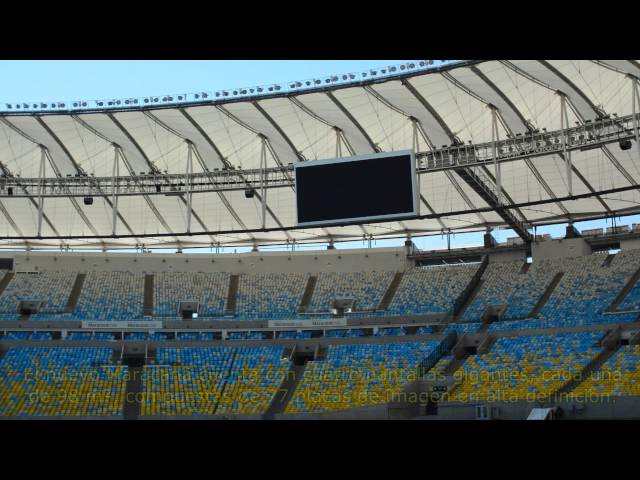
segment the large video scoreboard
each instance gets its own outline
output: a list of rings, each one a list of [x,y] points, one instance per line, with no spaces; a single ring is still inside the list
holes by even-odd
[[[414,153],[410,150],[299,163],[295,165],[295,176],[298,226],[341,225],[371,221],[408,219],[419,215],[419,207]]]

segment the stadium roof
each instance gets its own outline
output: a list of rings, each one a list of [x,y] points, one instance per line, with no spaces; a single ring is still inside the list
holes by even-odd
[[[632,60],[498,61],[460,61],[436,67],[397,69],[382,76],[332,78],[259,91],[227,91],[227,95],[168,97],[156,102],[125,100],[98,105],[82,103],[6,110],[0,114],[0,246],[116,248],[143,244],[147,247],[183,247],[299,243],[399,237],[511,227],[527,241],[531,226],[640,213],[640,147],[637,141],[638,83],[640,63]],[[290,163],[408,148],[418,151],[421,218],[404,221],[296,230],[295,198]],[[263,159],[267,168],[263,193],[260,170]],[[248,187],[257,190],[252,199],[244,196]],[[93,197],[93,205],[83,203],[86,196]],[[265,218],[261,213],[266,191]]]

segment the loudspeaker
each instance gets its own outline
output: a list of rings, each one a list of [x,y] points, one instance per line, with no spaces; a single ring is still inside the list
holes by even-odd
[[[91,197],[84,197],[84,205],[92,205],[93,203],[93,198]]]
[[[245,197],[248,198],[253,198],[255,193],[255,190],[253,189],[247,189],[249,190],[245,190]]]
[[[179,301],[179,307],[178,311],[184,320],[190,320],[194,318],[194,314],[197,316],[199,306],[199,302],[189,301]]]
[[[630,139],[623,139],[619,141],[619,145],[621,150],[628,150],[632,148],[632,143]]]
[[[23,314],[34,314],[39,312],[45,302],[44,301],[24,300],[19,302],[18,307],[18,313]]]

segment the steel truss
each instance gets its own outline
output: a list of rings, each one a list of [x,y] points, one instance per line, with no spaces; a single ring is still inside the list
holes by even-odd
[[[27,178],[4,174],[0,178],[0,197],[22,197],[33,198],[41,202],[43,197],[108,197],[116,205],[116,197],[147,195],[185,196],[188,200],[192,193],[218,192],[253,189],[263,191],[270,188],[296,187],[292,176],[293,164],[280,166],[245,170],[231,166],[206,172],[199,172],[171,173],[152,172],[148,174],[119,176],[117,170],[111,177],[97,177],[83,173],[65,177]],[[589,121],[579,126],[551,132],[543,131],[517,135],[480,144],[462,144],[416,153],[417,171],[418,175],[436,171],[453,170],[476,166],[489,165],[499,166],[500,163],[556,154],[566,157],[567,152],[595,149],[607,144],[629,139],[637,141],[639,133],[640,113],[617,118],[605,118]],[[489,186],[496,189],[492,193],[501,201],[501,193],[493,181]],[[192,163],[187,158],[187,166]],[[265,165],[261,158],[261,165]]]

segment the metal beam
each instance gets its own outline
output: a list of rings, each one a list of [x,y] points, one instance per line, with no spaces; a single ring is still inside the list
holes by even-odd
[[[109,112],[107,115],[112,121],[135,147],[144,159],[151,170],[155,173],[160,173],[156,166],[152,163],[140,146],[124,126],[117,120],[113,114]],[[173,235],[172,229],[169,226],[149,196],[145,194],[143,197],[150,209],[164,228],[165,228],[169,236]],[[130,175],[137,184],[138,182],[138,175],[133,169],[124,151],[120,147],[120,153]],[[179,244],[177,237],[174,238]]]
[[[208,231],[209,229],[198,214],[192,207],[192,193],[193,171],[193,163],[192,155],[195,149],[195,145],[191,139],[187,138],[169,126],[150,112],[144,111],[143,113],[151,120],[165,130],[184,141],[187,145],[188,150],[187,167],[187,173],[185,176],[185,184],[187,186],[187,194],[188,200],[185,200],[183,196],[179,196],[180,200],[184,203],[187,209],[187,232],[191,231],[191,216],[199,223],[203,230]],[[213,243],[217,242],[212,235],[210,238]],[[208,169],[201,163],[204,172]]]
[[[471,213],[494,212],[494,207],[483,207],[471,211],[467,209],[436,214],[418,215],[415,220],[454,217]],[[554,203],[554,200],[546,199],[519,203],[511,206],[505,205],[504,210]],[[546,225],[566,222],[566,216],[553,216],[532,222],[532,225]],[[228,230],[213,232],[201,232],[192,235],[206,235],[214,233],[218,235],[229,234],[243,234],[262,231],[260,228],[247,231]],[[639,187],[627,186],[600,191],[598,195],[614,194],[637,189]],[[582,220],[594,220],[603,218],[598,212],[588,213],[575,214],[575,221]],[[558,197],[558,201],[575,200],[596,197],[593,193],[577,194],[572,197]],[[102,235],[98,237],[83,235],[69,235],[64,238],[70,240],[79,239],[86,240],[98,238],[108,239],[112,235]],[[616,214],[633,214],[640,213],[640,206],[634,206],[627,209],[616,210]],[[267,228],[263,231],[269,232],[285,230],[292,231],[299,230],[295,225],[288,227],[275,227]],[[150,238],[171,237],[165,233],[144,235]],[[3,237],[7,240],[19,239],[24,240],[37,239],[37,237]],[[42,239],[61,240],[60,235],[51,237],[43,236]],[[414,229],[415,232],[434,231],[429,229]],[[120,235],[115,238],[131,238],[133,235]],[[384,219],[379,221],[372,221],[369,223],[384,223]],[[473,224],[484,228],[486,224]],[[403,237],[405,232],[401,231],[398,237]],[[488,222],[487,225],[496,225],[496,222]],[[340,238],[356,238],[344,235]],[[184,232],[177,235],[188,235]],[[211,245],[206,242],[205,246]]]
[[[526,242],[531,242],[531,237],[521,221],[515,218],[511,212],[502,208],[502,191],[500,169],[497,147],[498,143],[497,114],[495,106],[489,104],[481,98],[469,91],[454,78],[444,72],[442,75],[457,86],[476,98],[480,101],[490,106],[492,114],[492,135],[493,139],[491,144],[493,160],[496,171],[496,180],[497,192],[493,192],[491,186],[469,168],[460,169],[455,172],[489,205],[493,206],[500,217]],[[407,87],[419,100],[421,104],[431,112],[435,114],[434,118],[438,118],[441,125],[450,137],[452,144],[457,144],[461,143],[459,139],[453,135],[452,131],[440,116],[435,113],[435,109],[409,84]],[[464,194],[465,201],[470,201]],[[462,195],[461,188],[458,192]],[[481,217],[485,224],[487,222]]]
[[[592,103],[590,99],[567,78],[546,62],[540,62],[546,67],[577,93],[590,107],[596,114],[597,117],[601,117],[604,113]],[[558,90],[540,80],[507,61],[501,61],[502,64],[516,73],[551,91],[558,92]],[[636,184],[635,180],[631,176],[620,164],[614,156],[604,144],[602,150],[612,163],[620,172],[632,185]],[[567,101],[577,117],[584,125],[586,119],[582,116],[577,108],[573,104],[569,96]],[[627,130],[621,125],[623,121],[621,118],[610,122],[619,125],[622,131]],[[596,119],[596,122],[606,122],[607,120]]]
[[[263,145],[267,147],[275,161],[280,167],[284,169],[283,165],[276,153],[272,148],[267,137],[250,126],[222,107],[217,105],[218,109],[239,125],[257,135],[262,140],[263,138],[265,142]],[[265,201],[264,203],[266,211],[271,215],[273,219],[278,225],[282,225],[279,219],[275,214],[268,206]],[[283,173],[290,181],[293,186],[293,178],[286,172]],[[256,193],[255,196],[262,203],[262,195]],[[243,178],[248,187],[252,185]],[[286,238],[290,238],[288,234]]]
[[[116,149],[120,148],[120,147],[90,125],[76,115],[71,115],[71,118],[83,127],[95,135],[111,145]],[[120,221],[130,234],[134,236],[134,233],[130,226],[121,213],[117,209],[117,205],[115,208],[113,201],[106,196],[104,198],[109,207],[117,212],[117,216]],[[117,190],[118,186],[114,186],[112,190]],[[101,191],[99,184],[97,187],[99,192]],[[137,237],[135,242],[139,243],[139,239]],[[118,169],[119,172],[119,166]]]
[[[492,81],[476,66],[471,66],[470,69],[473,72],[495,92],[507,105],[516,115],[520,120],[527,131],[533,132],[534,128],[527,120],[522,113],[501,89]],[[529,158],[524,158],[525,163],[534,176],[550,197],[555,198],[555,196],[549,186],[533,164]],[[557,202],[558,207],[569,216],[569,213],[561,202]],[[513,135],[515,133],[509,130],[509,134]],[[526,218],[523,214],[521,218]],[[502,123],[506,125],[506,121]]]
[[[371,147],[374,153],[381,151],[362,126],[344,106],[333,94],[332,92],[326,92],[326,94],[329,98],[348,119],[358,130],[364,137]]]
[[[401,83],[412,95],[427,111],[436,121],[440,126],[449,138],[452,139],[452,144],[461,144],[462,142],[455,135],[448,125],[434,108],[430,104],[420,93],[408,80],[401,81]]]
[[[422,175],[436,171],[455,170],[493,164],[495,158],[493,154],[494,142],[471,145],[459,145],[431,151],[417,152],[416,156],[420,161],[417,174]],[[606,119],[572,128],[567,131],[566,151],[574,151],[599,149],[608,144],[624,139],[635,139],[632,115],[615,120]],[[562,155],[562,131],[531,134],[513,139],[500,139],[496,142],[499,163],[556,155]],[[237,170],[232,168],[227,170],[211,172],[205,165],[203,171],[191,174],[193,193],[241,190],[260,184],[260,169]],[[60,178],[56,177],[46,179],[46,196],[83,196],[87,195],[110,196],[114,185],[112,177],[74,177]],[[185,173],[117,177],[116,181],[122,186],[133,182],[126,191],[121,191],[120,195],[146,195],[165,194],[155,190],[158,182],[173,186],[183,186]],[[275,166],[265,169],[268,173],[266,188],[293,187],[292,176],[294,166]],[[38,186],[39,178],[20,178],[21,185],[28,187]],[[17,178],[8,177],[1,180],[4,185],[16,185]]]
[[[305,113],[316,120],[320,122],[333,129],[340,134],[342,140],[349,151],[351,155],[355,155],[355,151],[344,134],[342,129],[336,125],[332,124],[308,108],[298,100],[294,97],[289,97],[289,101]]]
[[[527,120],[519,109],[515,105],[500,88],[483,73],[480,69],[475,66],[470,67],[470,69],[473,72],[487,85],[499,96],[501,100],[505,102],[508,107],[512,110],[522,123],[526,131],[533,131],[533,127]]]
[[[67,197],[72,204],[79,216],[87,226],[96,236],[98,235],[97,231],[92,224],[77,201],[75,197],[69,196]],[[45,155],[48,159],[58,178],[62,178],[62,176],[58,170],[56,165],[50,154],[48,149],[45,147],[43,147],[43,151]]]
[[[296,147],[292,141],[289,137],[280,126],[264,109],[257,101],[252,102],[252,104],[260,113],[275,129],[278,133],[285,141],[294,154],[298,161],[303,161],[307,159],[298,151]]]

